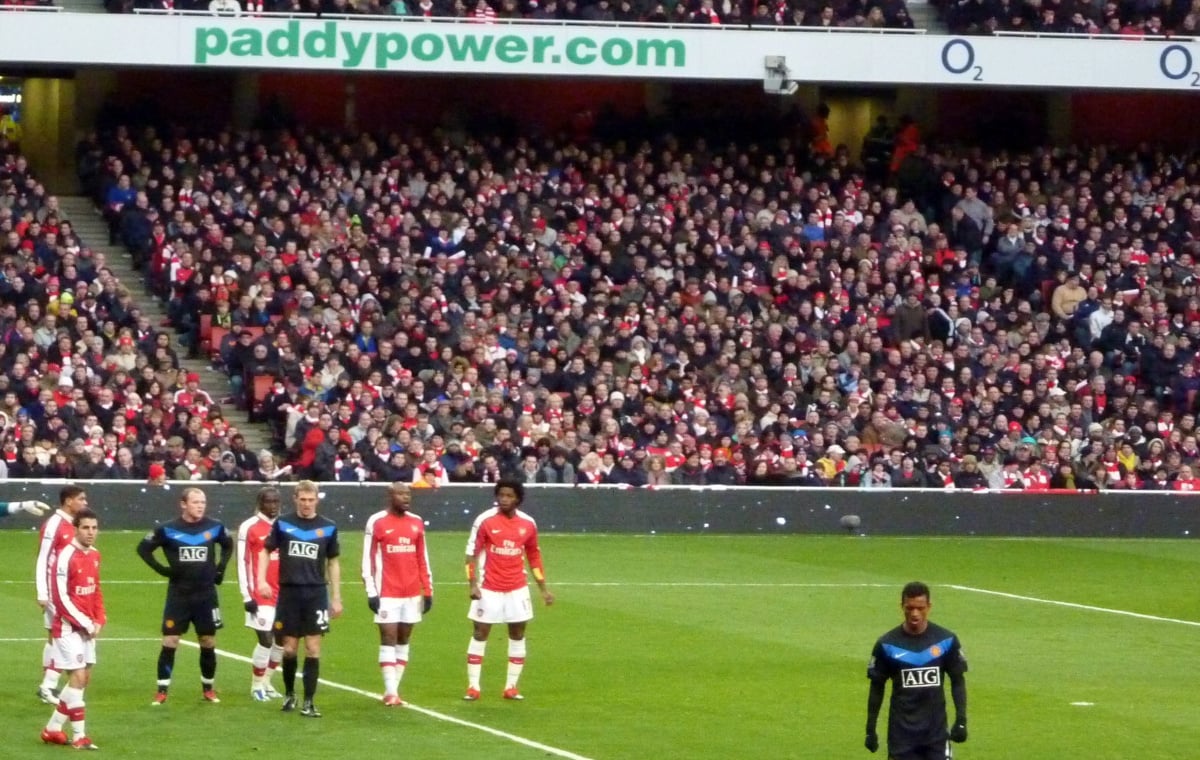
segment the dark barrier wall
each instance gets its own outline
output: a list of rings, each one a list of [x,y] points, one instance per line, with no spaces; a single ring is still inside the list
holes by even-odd
[[[858,532],[879,535],[1103,537],[1188,537],[1200,534],[1200,496],[1162,493],[1042,494],[917,491],[863,492],[850,490],[784,489],[664,489],[648,491],[613,488],[571,488],[530,486],[525,508],[537,521],[542,532],[671,533],[840,533],[842,517],[855,514],[862,519]],[[90,504],[100,512],[104,529],[146,530],[177,515],[181,484],[153,488],[143,483],[103,481],[87,484]],[[422,516],[432,530],[467,530],[476,514],[491,505],[491,486],[450,486],[434,491],[415,490],[413,510]],[[369,515],[385,506],[386,494],[383,485],[322,484],[322,511],[347,529],[363,528]],[[209,514],[232,526],[251,514],[259,484],[200,484],[208,496]],[[9,481],[0,491],[0,500],[37,498],[56,505],[59,484]],[[21,518],[11,518],[5,527],[23,527]]]

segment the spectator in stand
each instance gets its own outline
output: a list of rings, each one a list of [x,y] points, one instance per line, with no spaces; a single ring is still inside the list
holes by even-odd
[[[582,157],[533,171],[528,160],[494,159],[485,174],[461,173],[429,183],[431,157],[415,159],[406,141],[382,172],[344,179],[350,164],[323,169],[345,192],[316,196],[299,157],[340,154],[338,143],[284,135],[243,147],[271,164],[278,183],[231,214],[201,260],[172,263],[197,267],[175,296],[240,325],[269,324],[258,365],[280,378],[264,410],[297,466],[313,467],[319,445],[336,464],[346,435],[373,479],[412,473],[428,452],[456,481],[493,478],[533,455],[544,474],[557,446],[579,480],[621,477],[623,456],[678,446],[676,477],[801,483],[814,471],[823,483],[860,486],[864,465],[882,454],[894,486],[928,477],[953,484],[971,454],[982,476],[1038,487],[1058,466],[1042,471],[1031,462],[1066,443],[1090,469],[1136,425],[1148,435],[1130,442],[1140,458],[1169,412],[1195,412],[1195,397],[1173,392],[1200,337],[1184,314],[1196,292],[1196,245],[1167,218],[1190,218],[1196,192],[1179,170],[1187,161],[1154,161],[1150,188],[1125,198],[1127,171],[1111,154],[1045,153],[1006,158],[921,145],[914,125],[900,172],[874,184],[846,160],[788,168],[776,158],[745,156],[749,172],[724,178],[724,169],[744,158],[700,144],[666,153],[653,143],[604,168],[584,169]],[[628,192],[631,160],[670,168],[639,195]],[[1074,275],[1086,297],[1069,313],[1052,295]],[[201,230],[202,215],[184,209],[158,257],[188,229]],[[200,297],[215,275],[255,294]],[[514,144],[525,157],[550,156],[561,145],[523,141]],[[961,246],[954,229],[970,222],[980,242]],[[1114,316],[1093,336],[1093,318],[1106,300]],[[260,249],[244,224],[279,235]],[[448,147],[438,165],[452,165],[464,156]],[[210,203],[225,204],[225,191],[212,187]],[[291,219],[292,199],[302,198],[303,214]],[[254,246],[255,257],[237,253],[239,245]],[[1027,436],[1040,450],[1017,448]],[[118,150],[113,166],[130,163]]]

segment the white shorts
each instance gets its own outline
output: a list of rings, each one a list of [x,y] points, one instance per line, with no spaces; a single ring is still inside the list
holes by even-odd
[[[379,611],[374,617],[374,622],[378,624],[392,624],[396,623],[411,624],[419,623],[422,619],[423,601],[422,595],[404,598],[395,598],[381,597]]]
[[[500,592],[481,588],[481,599],[472,601],[468,613],[468,619],[476,622],[488,624],[515,623],[525,622],[533,618],[533,610],[529,588],[527,585],[520,589],[508,592]]]
[[[275,618],[275,607],[260,605],[255,613],[245,613],[245,626],[254,630],[270,632],[272,628]]]
[[[62,671],[76,670],[96,663],[96,640],[91,637],[85,637],[81,632],[73,631],[53,640],[52,662],[54,667]]]

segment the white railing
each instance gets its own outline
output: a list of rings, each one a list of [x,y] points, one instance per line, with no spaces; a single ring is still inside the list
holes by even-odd
[[[927,34],[928,29],[919,29],[754,25],[745,23],[715,25],[645,22],[616,22],[563,19],[497,18],[484,21],[467,16],[444,16],[426,17],[368,14],[338,14],[307,12],[248,12],[243,10],[224,12],[203,10],[133,9],[133,15],[157,16],[242,17],[272,19],[314,19],[344,21],[384,21],[414,24],[442,23],[447,24],[468,23],[482,27],[495,26],[529,25],[551,27],[679,29],[710,32],[750,30],[791,33],[852,33],[907,36]]]
[[[0,3],[0,12],[33,12],[52,13],[63,12],[64,8],[57,6],[34,5],[30,6],[22,5],[9,5]]]
[[[672,485],[635,487],[617,484],[563,484],[525,483],[526,487],[532,489],[574,489],[628,491],[732,491],[737,492],[760,491],[768,493],[854,493],[875,495],[920,493],[928,494],[1032,496],[1080,496],[1141,494],[1192,497],[1192,493],[1173,490],[1082,490],[1060,489],[1038,490],[1004,489],[902,488],[866,490],[855,487],[828,487],[736,485],[686,486]],[[102,479],[96,480],[47,478],[43,479],[10,479],[3,481],[6,485],[31,486],[43,485],[90,484],[99,486],[108,484],[147,485],[147,480]],[[274,481],[267,483],[255,481],[180,481],[168,480],[169,484],[211,488],[232,487],[243,488],[272,484],[287,487],[295,485],[295,481]],[[321,481],[316,484],[321,488],[384,488],[391,486],[391,481],[346,482],[338,481]],[[493,489],[494,483],[452,483],[432,489],[438,491],[461,489]]]
[[[993,36],[1009,38],[1042,38],[1087,40],[1096,39],[1101,39],[1134,42],[1186,42],[1195,41],[1197,37],[1187,36],[1177,36],[1170,34],[1132,36],[1128,35],[1105,33],[1098,33],[1094,34],[1082,33],[1023,31],[996,31]]]

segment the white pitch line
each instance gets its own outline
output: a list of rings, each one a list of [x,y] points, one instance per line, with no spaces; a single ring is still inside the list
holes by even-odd
[[[101,636],[97,643],[122,642],[137,642],[141,643],[154,642],[161,642],[161,637],[156,638],[136,637],[109,637]],[[0,638],[0,642],[9,643],[20,643],[29,642],[46,643],[46,638],[44,637],[24,638]]]
[[[897,584],[891,583],[835,583],[771,582],[718,582],[696,581],[674,582],[665,581],[661,582],[613,581],[598,582],[578,581],[554,581],[553,586],[588,587],[649,587],[676,588],[680,587],[717,588],[727,587],[736,588],[827,588],[831,589],[854,588],[890,588]],[[103,585],[161,585],[165,582],[161,580],[109,580],[105,579]],[[0,580],[0,585],[25,585],[32,584],[33,580]]]
[[[1200,627],[1200,622],[1196,621],[1152,615],[1125,610],[1029,596],[975,587],[952,584],[945,584],[949,588],[986,595],[1088,611],[1104,613],[1153,621],[1178,624],[1193,627]]]
[[[888,583],[820,583],[760,582],[706,582],[702,581],[690,582],[589,582],[555,581],[553,586],[590,587],[655,587],[674,588],[681,587],[718,588],[722,587],[745,588],[826,588],[833,589],[856,588],[892,588],[895,584]]]
[[[476,730],[543,752],[570,760],[591,760],[593,759],[567,750],[554,747],[491,727],[462,719],[426,708],[420,707],[406,701],[404,707],[437,720]],[[318,682],[328,687],[370,698],[377,701],[381,701],[383,695],[321,678]],[[227,658],[248,664],[253,664],[252,658],[217,648],[216,653]],[[181,643],[197,649],[199,644],[181,639]]]

